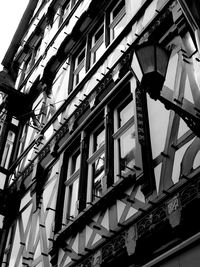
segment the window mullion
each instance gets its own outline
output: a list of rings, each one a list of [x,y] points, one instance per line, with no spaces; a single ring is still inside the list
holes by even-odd
[[[114,156],[113,151],[113,141],[112,137],[113,129],[113,120],[111,112],[109,107],[107,106],[106,105],[105,112],[104,122],[105,124],[105,174],[103,184],[103,188],[105,188],[105,190],[111,186],[113,184],[114,180],[114,164],[113,160]]]
[[[87,163],[90,164],[94,163],[97,158],[105,151],[105,145],[102,145],[98,150],[94,152],[90,158],[88,158]]]
[[[70,63],[71,61],[70,75],[69,79],[68,94],[73,90],[73,86],[74,72],[75,63],[71,55],[70,54],[69,61]]]
[[[84,130],[81,134],[80,154],[80,166],[79,181],[78,203],[79,201],[78,209],[80,213],[86,206],[87,190],[87,166],[88,148],[88,144],[85,131]]]
[[[110,21],[109,16],[109,12],[105,12],[104,19],[104,33],[105,37],[104,35],[105,42],[105,46],[106,48],[109,44],[110,37],[109,22]]]
[[[133,117],[129,119],[123,126],[118,129],[120,130],[118,130],[113,134],[113,138],[116,139],[118,138],[126,131],[134,124],[135,120],[135,118]]]
[[[85,60],[85,68],[86,72],[89,70],[90,66],[90,40],[88,34],[87,36],[86,41],[86,45]]]

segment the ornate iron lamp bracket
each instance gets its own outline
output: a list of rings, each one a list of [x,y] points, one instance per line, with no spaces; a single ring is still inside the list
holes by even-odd
[[[177,105],[173,103],[169,100],[159,95],[157,99],[165,105],[165,108],[169,110],[169,109],[172,110],[182,118],[187,125],[194,133],[196,135],[199,137],[200,137],[200,119],[197,118],[193,115],[187,111]]]

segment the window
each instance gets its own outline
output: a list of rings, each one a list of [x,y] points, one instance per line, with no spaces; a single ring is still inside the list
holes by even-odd
[[[115,92],[115,96],[102,108],[82,130],[81,137],[80,147],[77,147],[71,151],[66,151],[65,156],[64,163],[67,167],[64,176],[65,182],[65,193],[64,208],[63,223],[65,224],[77,216],[79,211],[83,210],[86,206],[101,198],[108,188],[110,188],[113,184],[119,180],[119,177],[125,177],[134,172],[135,164],[135,149],[136,145],[134,111],[134,102],[130,90],[130,86],[126,84],[123,88],[119,88],[119,92]]]
[[[104,52],[105,48],[104,39],[104,24],[102,24],[94,33],[92,36],[91,41],[91,66],[99,59]]]
[[[34,58],[32,56],[32,52],[31,54],[27,60],[26,61],[24,65],[24,78],[25,78],[31,69],[34,63]]]
[[[90,201],[94,201],[94,200],[102,195],[102,191],[103,187],[102,184],[104,175],[105,157],[105,129],[103,123],[93,131],[90,136],[89,148],[88,169],[88,178],[89,176],[88,183],[88,190],[89,188],[88,196],[88,200]]]
[[[79,1],[77,0],[72,0],[72,7]]]
[[[16,82],[16,87],[20,87],[20,86],[26,77],[27,76],[34,65],[39,58],[41,50],[40,51],[42,39],[43,38],[39,39],[37,43],[32,49],[25,61],[21,64],[18,75]]]
[[[121,0],[116,4],[110,13],[110,37],[111,41],[115,39],[120,33],[123,29],[125,25],[125,16],[126,12],[125,7],[125,0]]]
[[[114,5],[110,8],[100,17],[98,22],[95,26],[88,34],[86,38],[87,42],[84,42],[84,46],[76,53],[75,51],[72,61],[73,69],[72,73],[73,78],[71,78],[72,87],[75,88],[83,79],[88,69],[92,67],[101,57],[104,53],[107,46],[119,35],[126,25],[126,9],[125,0],[120,0]],[[69,8],[67,5],[67,11]]]
[[[74,88],[77,84],[81,83],[80,82],[84,77],[86,72],[85,69],[85,57],[86,51],[85,46],[78,54],[75,58],[74,65],[75,63],[74,70],[74,78],[73,82]]]
[[[66,187],[65,194],[64,213],[63,222],[64,224],[68,222],[74,218],[78,213],[78,195],[79,185],[80,165],[80,150],[78,149],[72,153],[68,160],[68,164],[67,175],[65,182]]]
[[[125,175],[128,171],[133,170],[135,163],[135,137],[134,114],[134,109],[133,102],[130,97],[125,100],[123,104],[116,108],[114,112],[114,132],[113,136],[114,142],[114,155],[116,155],[116,157],[114,157],[115,165],[115,177]]]
[[[29,57],[27,61],[26,60],[26,65],[25,76],[26,76],[34,65],[35,63],[38,59],[40,54],[40,50],[42,38],[40,39],[39,39],[32,49]]]
[[[7,140],[5,145],[2,159],[1,166],[5,168],[8,168],[11,157],[13,146],[15,138],[15,133],[13,131],[9,131],[8,134]]]
[[[62,23],[67,17],[70,11],[70,1],[68,0],[66,1],[65,2],[62,6],[60,10],[60,24],[59,22],[60,26]]]

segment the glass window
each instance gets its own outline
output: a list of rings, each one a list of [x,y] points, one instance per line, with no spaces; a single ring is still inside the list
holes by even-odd
[[[79,185],[80,165],[80,150],[78,149],[72,153],[68,160],[68,166],[67,175],[65,183],[66,186],[65,193],[64,211],[63,216],[63,223],[64,225],[69,222],[75,217],[78,215],[78,197]]]
[[[98,150],[100,147],[104,145],[105,141],[105,130],[103,126],[99,128],[94,134],[94,151]]]
[[[65,2],[62,6],[60,10],[60,24],[66,19],[70,11],[70,1],[69,0],[65,1]]]
[[[29,73],[37,60],[38,60],[41,55],[41,46],[42,38],[37,41],[37,42],[29,53],[29,55],[21,65],[19,70],[18,77],[16,83],[16,87],[19,87],[23,81]]]
[[[103,186],[102,183],[104,175],[105,157],[105,129],[103,124],[102,124],[91,133],[89,146],[90,146],[89,150],[88,167],[88,181],[89,179],[88,185],[89,183],[88,190],[89,190],[88,195],[88,200],[90,201],[94,201],[94,200],[102,195]]]
[[[19,88],[24,78],[24,71],[25,67],[23,66],[25,66],[25,62],[23,62],[20,66],[18,73],[17,79],[15,85],[16,88]]]
[[[91,41],[91,66],[99,59],[104,52],[105,51],[104,36],[104,24],[102,24],[94,33],[92,36]]]
[[[130,102],[121,109],[119,109],[119,123],[118,127],[122,127],[134,114],[133,108],[133,104],[134,103]]]
[[[102,190],[103,184],[102,186],[102,181],[104,174],[104,169],[105,157],[105,153],[103,153],[99,156],[98,156],[94,163],[92,165],[93,184],[92,193],[92,200],[94,200],[96,198],[101,196],[102,194]]]
[[[134,106],[133,101],[129,98],[127,99],[126,99],[124,103],[117,108],[114,112],[114,132],[113,136],[114,142],[114,155],[117,155],[114,159],[115,165],[115,177],[119,177],[124,175],[134,168],[135,162],[135,136],[134,113]]]
[[[24,65],[24,79],[26,77],[30,70],[33,64],[33,62],[32,53],[26,61]]]
[[[9,131],[8,134],[7,140],[5,146],[3,155],[2,160],[1,166],[5,168],[8,168],[12,152],[14,140],[15,140],[15,133],[13,131]]]
[[[72,7],[79,1],[77,0],[72,0]]]
[[[71,184],[70,184],[68,192],[69,196],[68,194],[68,213],[67,220],[69,220],[73,218],[74,218],[77,213],[77,209],[78,193],[79,183],[79,179],[77,179]]]
[[[84,78],[85,74],[85,55],[86,51],[85,46],[78,54],[75,59],[74,74],[74,81],[73,83],[74,87],[78,84],[79,84],[82,79]]]
[[[125,7],[125,0],[121,0],[114,6],[110,13],[110,35],[111,41],[115,39],[120,33],[123,29],[125,25],[125,16],[126,12]]]
[[[63,104],[66,99],[68,95],[68,90],[66,90],[66,85],[68,85],[69,79],[70,68],[68,64],[68,60],[67,60],[60,69],[57,74],[53,83],[52,88],[52,99],[54,102],[54,106],[56,110]]]
[[[134,146],[135,148],[135,138],[134,127],[131,127],[120,136],[118,140],[119,146],[120,165],[120,169],[123,173],[126,172],[126,169],[133,168],[133,166],[135,163]]]
[[[80,153],[78,150],[73,156],[72,154],[71,167],[71,175],[75,172],[80,168]]]

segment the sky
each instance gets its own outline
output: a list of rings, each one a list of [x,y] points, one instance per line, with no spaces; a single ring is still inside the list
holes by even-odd
[[[21,18],[24,12],[29,1],[30,0],[0,0],[0,70],[2,70],[2,66],[1,63],[6,52],[9,46],[13,36],[17,28]]]

